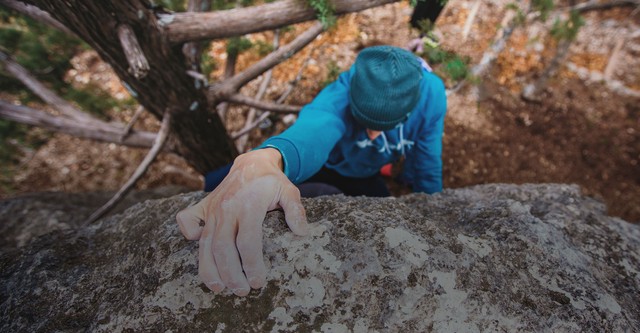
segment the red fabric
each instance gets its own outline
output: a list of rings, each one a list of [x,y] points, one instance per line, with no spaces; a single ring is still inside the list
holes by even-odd
[[[392,171],[392,164],[389,163],[389,164],[384,165],[380,170],[380,174],[385,177],[391,177]]]

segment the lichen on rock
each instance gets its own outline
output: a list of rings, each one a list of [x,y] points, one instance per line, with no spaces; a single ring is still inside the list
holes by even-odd
[[[294,236],[287,228],[281,211],[268,213],[264,223],[264,259],[269,270],[267,287],[240,298],[227,292],[217,295],[209,291],[197,278],[197,243],[184,240],[177,227],[174,214],[201,199],[204,194],[196,192],[163,199],[145,201],[88,229],[58,228],[37,238],[22,237],[21,242],[1,247],[2,278],[0,292],[1,331],[76,331],[119,332],[123,331],[222,332],[254,331],[291,332],[307,331],[330,332],[410,331],[463,332],[492,331],[640,331],[640,227],[606,215],[604,205],[580,194],[578,187],[565,185],[496,185],[448,190],[436,195],[414,194],[398,198],[326,197],[304,200],[311,228],[309,237]],[[1,223],[18,218],[28,231],[31,216],[47,216],[40,205],[18,209],[8,201],[0,207]],[[20,231],[14,227],[6,237],[21,237]],[[78,226],[70,219],[67,225]]]

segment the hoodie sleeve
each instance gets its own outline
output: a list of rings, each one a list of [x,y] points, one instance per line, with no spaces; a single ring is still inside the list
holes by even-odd
[[[441,80],[432,74],[430,81],[430,88],[426,113],[428,116],[427,120],[419,135],[419,139],[416,145],[417,150],[414,162],[415,164],[415,170],[413,190],[416,192],[425,192],[430,194],[442,191],[442,141],[444,130],[444,122],[447,106],[446,95],[444,86]]]
[[[295,184],[299,184],[312,176],[322,167],[327,160],[331,151],[339,140],[344,134],[346,129],[345,120],[348,107],[348,99],[350,76],[350,71],[341,74],[337,80],[323,89],[310,104],[306,105],[301,111],[297,120],[291,127],[279,135],[267,139],[259,148],[274,148],[279,150],[283,158],[285,175]]]

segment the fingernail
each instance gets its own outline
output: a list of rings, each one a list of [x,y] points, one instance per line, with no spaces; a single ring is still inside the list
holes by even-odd
[[[218,282],[210,282],[205,284],[210,289],[215,292],[219,292],[223,290],[225,286]]]
[[[252,288],[257,289],[262,288],[264,285],[264,280],[260,278],[256,277],[249,277],[248,280],[249,284]]]
[[[245,288],[235,288],[237,289],[232,289],[232,291],[235,295],[240,296],[245,296],[249,294],[249,289]]]

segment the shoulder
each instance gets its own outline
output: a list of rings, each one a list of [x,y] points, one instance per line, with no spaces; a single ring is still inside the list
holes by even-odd
[[[443,80],[435,74],[426,70],[423,70],[423,89],[430,95],[434,97],[446,97],[446,89]]]

